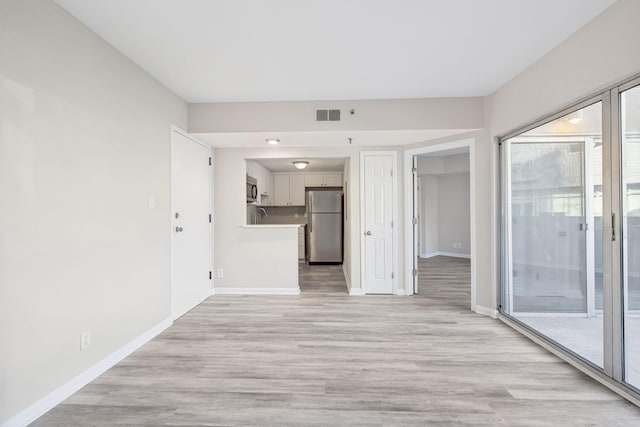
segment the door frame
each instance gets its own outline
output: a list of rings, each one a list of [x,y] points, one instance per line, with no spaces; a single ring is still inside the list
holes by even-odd
[[[459,140],[426,146],[405,151],[404,157],[405,209],[405,288],[405,295],[414,295],[413,282],[413,276],[414,260],[412,255],[413,251],[413,214],[414,210],[413,179],[413,157],[418,155],[465,147],[469,147],[470,177],[470,231],[471,299],[470,310],[476,312],[476,203],[475,162],[475,138],[471,137]]]
[[[211,219],[208,236],[209,246],[209,270],[211,273],[210,287],[212,296],[214,293],[213,270],[213,261],[214,251],[212,243],[213,241],[213,221],[215,217],[213,211],[213,184],[212,180],[213,174],[213,154],[211,146],[201,141],[175,125],[171,125],[170,130],[171,134],[169,152],[170,161],[169,164],[171,169],[173,159],[172,152],[174,137],[174,132],[207,149],[211,160],[208,172],[208,177],[209,211],[211,215]],[[169,217],[171,238],[170,263],[170,304],[171,318],[175,321],[177,317],[173,311],[173,301],[175,280],[174,279],[174,258],[175,234],[173,231],[173,214],[175,211],[174,200],[172,191],[173,185],[173,174],[170,173],[169,193],[170,195],[170,213]]]
[[[422,250],[423,243],[423,227],[424,229],[422,222],[424,217],[422,209],[422,197],[421,193],[422,189],[422,179],[416,174],[414,182],[415,183],[414,192],[414,210],[412,213],[417,220],[414,226],[413,235],[414,242],[413,243],[413,252],[411,253],[419,257]],[[419,286],[417,274],[412,280],[414,293],[419,293]],[[415,208],[417,203],[417,209]]]
[[[399,273],[399,267],[397,258],[398,250],[398,205],[397,200],[398,194],[398,172],[397,151],[360,151],[360,180],[360,276],[362,293],[366,295],[366,276],[365,267],[366,263],[365,250],[365,171],[365,158],[368,156],[391,156],[392,164],[392,197],[391,201],[392,205],[392,291],[394,295],[405,295],[404,289],[399,289],[398,283]]]

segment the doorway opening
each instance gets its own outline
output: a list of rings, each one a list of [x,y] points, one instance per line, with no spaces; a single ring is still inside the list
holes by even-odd
[[[473,139],[469,139],[415,149],[406,153],[405,162],[408,166],[407,205],[410,226],[406,228],[408,280],[407,294],[424,296],[449,305],[453,303],[461,309],[475,309],[475,196]]]
[[[331,295],[348,296],[346,275],[349,267],[344,265],[351,256],[351,247],[348,242],[350,228],[347,201],[349,165],[349,158],[297,158],[268,158],[246,159],[247,179],[256,188],[253,192],[257,197],[247,198],[247,223],[253,226],[288,225],[298,225],[298,282],[301,294],[309,296],[318,295]],[[295,164],[304,165],[302,169]]]
[[[457,302],[465,308],[470,306],[471,299],[470,290],[470,164],[469,147],[458,148],[417,155],[417,183],[415,193],[417,220],[417,231],[414,235],[417,252],[417,279],[415,283],[414,293],[420,295],[424,294]]]

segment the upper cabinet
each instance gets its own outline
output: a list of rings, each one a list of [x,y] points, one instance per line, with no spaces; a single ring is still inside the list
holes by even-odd
[[[305,191],[306,187],[342,187],[342,174],[332,173],[305,174],[303,173],[273,173],[258,163],[247,159],[247,173],[251,176],[257,179],[258,192],[260,205],[287,206],[305,206],[306,202],[305,197]]]
[[[273,176],[271,172],[262,166],[261,168],[262,169],[259,180],[262,184],[262,185],[258,187],[261,203],[263,205],[272,205],[274,196],[273,193]]]
[[[273,204],[273,176],[271,172],[263,166],[255,161],[251,160],[246,160],[247,175],[251,176],[257,180],[258,199],[258,203],[262,205],[269,205]]]
[[[342,187],[342,174],[305,174],[305,187]]]
[[[299,174],[276,174],[273,176],[274,180],[274,191],[273,204],[277,206],[305,206],[305,175]]]

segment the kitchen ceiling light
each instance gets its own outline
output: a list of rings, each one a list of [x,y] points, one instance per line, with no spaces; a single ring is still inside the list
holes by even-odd
[[[268,144],[273,145],[277,145],[280,141],[279,139],[273,138],[267,138],[266,141]]]
[[[308,166],[309,162],[305,161],[296,161],[292,162],[295,167],[300,170],[304,169]]]

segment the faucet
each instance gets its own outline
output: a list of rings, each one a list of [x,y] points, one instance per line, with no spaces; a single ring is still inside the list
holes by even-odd
[[[257,207],[254,213],[254,224],[256,224],[258,223],[257,218],[258,220],[258,212],[261,211],[264,217],[268,217],[268,215],[265,209],[261,207]]]

